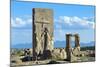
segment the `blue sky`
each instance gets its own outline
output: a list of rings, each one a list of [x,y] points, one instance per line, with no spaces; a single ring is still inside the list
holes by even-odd
[[[11,4],[11,21],[12,33],[11,31],[12,44],[27,43],[31,43],[32,41],[32,18],[31,20],[32,12],[32,8],[44,8],[53,9],[54,13],[54,41],[64,41],[65,39],[65,34],[68,33],[78,33],[80,37],[80,41],[83,42],[87,42],[94,41],[94,37],[95,31],[94,33],[95,26],[94,28],[95,24],[95,6],[86,6],[80,5],[64,4],[56,4],[46,3],[30,2],[20,2],[12,1]]]

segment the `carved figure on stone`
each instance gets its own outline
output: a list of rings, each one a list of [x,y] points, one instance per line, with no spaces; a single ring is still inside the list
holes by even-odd
[[[47,50],[48,48],[49,43],[50,39],[49,32],[47,28],[44,28],[44,31],[41,36],[43,41],[44,50]]]

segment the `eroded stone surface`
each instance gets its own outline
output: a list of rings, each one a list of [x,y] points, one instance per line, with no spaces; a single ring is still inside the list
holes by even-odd
[[[53,59],[62,60],[66,59],[66,53],[65,49],[59,48],[58,49],[54,49],[52,52],[52,57]]]
[[[35,56],[35,58],[40,54],[44,54],[48,52],[46,51],[50,51],[50,53],[53,49],[53,11],[51,9],[39,8],[33,8],[33,16],[32,14],[33,18],[33,56]],[[47,55],[46,57],[48,57]]]

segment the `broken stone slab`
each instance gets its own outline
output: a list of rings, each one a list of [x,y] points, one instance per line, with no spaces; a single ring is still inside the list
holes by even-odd
[[[80,47],[77,47],[73,48],[72,52],[74,56],[80,56]]]
[[[58,60],[62,60],[66,59],[66,53],[65,49],[59,48],[57,48],[53,50],[52,53],[52,59]]]

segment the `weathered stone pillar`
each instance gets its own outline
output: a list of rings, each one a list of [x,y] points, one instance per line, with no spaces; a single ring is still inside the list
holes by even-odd
[[[66,48],[67,60],[70,61],[71,59],[71,49],[70,40],[71,34],[66,34]]]
[[[66,34],[66,46],[67,58],[66,57],[67,61],[73,62],[77,60],[77,57],[76,56],[80,54],[80,49],[79,38],[78,34],[73,35],[71,34]],[[71,44],[71,37],[74,36],[75,38],[75,48],[72,49]]]
[[[80,47],[79,39],[80,41],[78,34],[73,35],[75,36],[75,47]]]
[[[38,55],[41,54],[39,55],[43,56],[44,52],[48,47],[49,43],[51,43],[51,39],[53,36],[53,10],[44,8],[33,8],[32,13],[32,30],[33,34],[32,32],[33,39],[32,37],[33,42],[32,40],[33,44],[33,59],[34,57],[36,61]],[[47,50],[50,51],[50,49]],[[46,57],[48,57],[47,55]]]

